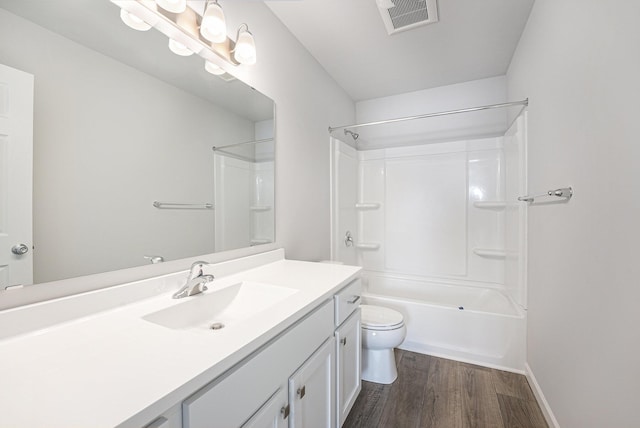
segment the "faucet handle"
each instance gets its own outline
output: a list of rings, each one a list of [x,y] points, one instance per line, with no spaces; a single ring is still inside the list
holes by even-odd
[[[204,275],[204,266],[208,266],[209,264],[208,262],[202,261],[196,261],[191,265],[190,272],[190,277],[191,279],[199,277]]]

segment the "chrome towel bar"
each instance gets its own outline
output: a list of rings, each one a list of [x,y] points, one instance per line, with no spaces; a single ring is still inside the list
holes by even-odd
[[[160,209],[212,209],[214,208],[213,204],[209,203],[175,203],[154,201],[153,204],[154,207]]]
[[[559,188],[554,190],[550,190],[545,193],[537,195],[533,195],[521,196],[517,198],[520,201],[531,203],[535,202],[537,198],[550,196],[552,197],[563,198],[567,201],[571,199],[573,195],[573,191],[572,187],[566,187],[564,188]]]

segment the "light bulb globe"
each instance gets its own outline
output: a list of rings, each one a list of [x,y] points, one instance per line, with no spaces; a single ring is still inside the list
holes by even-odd
[[[186,0],[156,0],[156,4],[165,10],[169,12],[176,13],[181,13],[185,11],[187,6]]]
[[[121,20],[129,27],[138,31],[146,31],[150,29],[151,25],[147,23],[134,14],[127,11],[121,8],[120,14]]]
[[[220,67],[217,65],[209,61],[205,61],[205,70],[210,73],[217,76],[225,74],[225,70]]]
[[[210,42],[219,43],[224,42],[227,38],[226,20],[225,19],[224,13],[220,5],[216,2],[215,2],[208,5],[203,16],[200,28],[201,35]]]
[[[246,65],[252,65],[256,63],[256,52],[255,41],[252,34],[248,31],[244,31],[239,33],[234,52],[234,58],[240,63]]]
[[[194,52],[186,46],[183,44],[173,39],[169,39],[169,49],[174,53],[177,55],[182,56],[189,56],[193,54]]]

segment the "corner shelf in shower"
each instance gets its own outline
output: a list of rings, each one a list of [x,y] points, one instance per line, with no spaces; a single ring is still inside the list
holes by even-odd
[[[474,201],[473,204],[476,208],[495,210],[502,210],[508,207],[514,207],[518,205],[514,202],[500,201]]]
[[[370,210],[379,209],[381,205],[380,203],[374,202],[359,202],[361,203],[356,203],[355,206],[356,210]]]
[[[381,247],[379,243],[365,242],[359,242],[355,244],[356,248],[364,250],[377,250]]]
[[[479,248],[473,248],[473,253],[477,255],[482,257],[493,258],[506,258],[508,253],[504,250],[497,249]]]
[[[271,206],[250,206],[250,211],[260,212],[263,211],[267,211],[271,210]]]

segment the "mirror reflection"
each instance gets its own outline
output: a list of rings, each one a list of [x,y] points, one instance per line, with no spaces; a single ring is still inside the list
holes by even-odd
[[[215,249],[220,250],[229,249],[262,244],[274,242],[274,142],[273,138],[265,138],[257,141],[222,147],[214,147],[215,182],[215,204],[218,208],[215,213]]]
[[[119,19],[120,8],[106,0],[0,0],[0,64],[33,75],[33,178],[32,243],[29,232],[15,232],[10,245],[23,242],[33,250],[8,261],[22,267],[33,262],[32,277],[12,277],[7,273],[21,269],[5,268],[1,285],[39,283],[244,247],[274,241],[274,105],[270,99],[230,76],[217,77],[206,72],[199,58],[174,56],[168,49],[165,36],[153,31],[141,33],[129,29]]]

